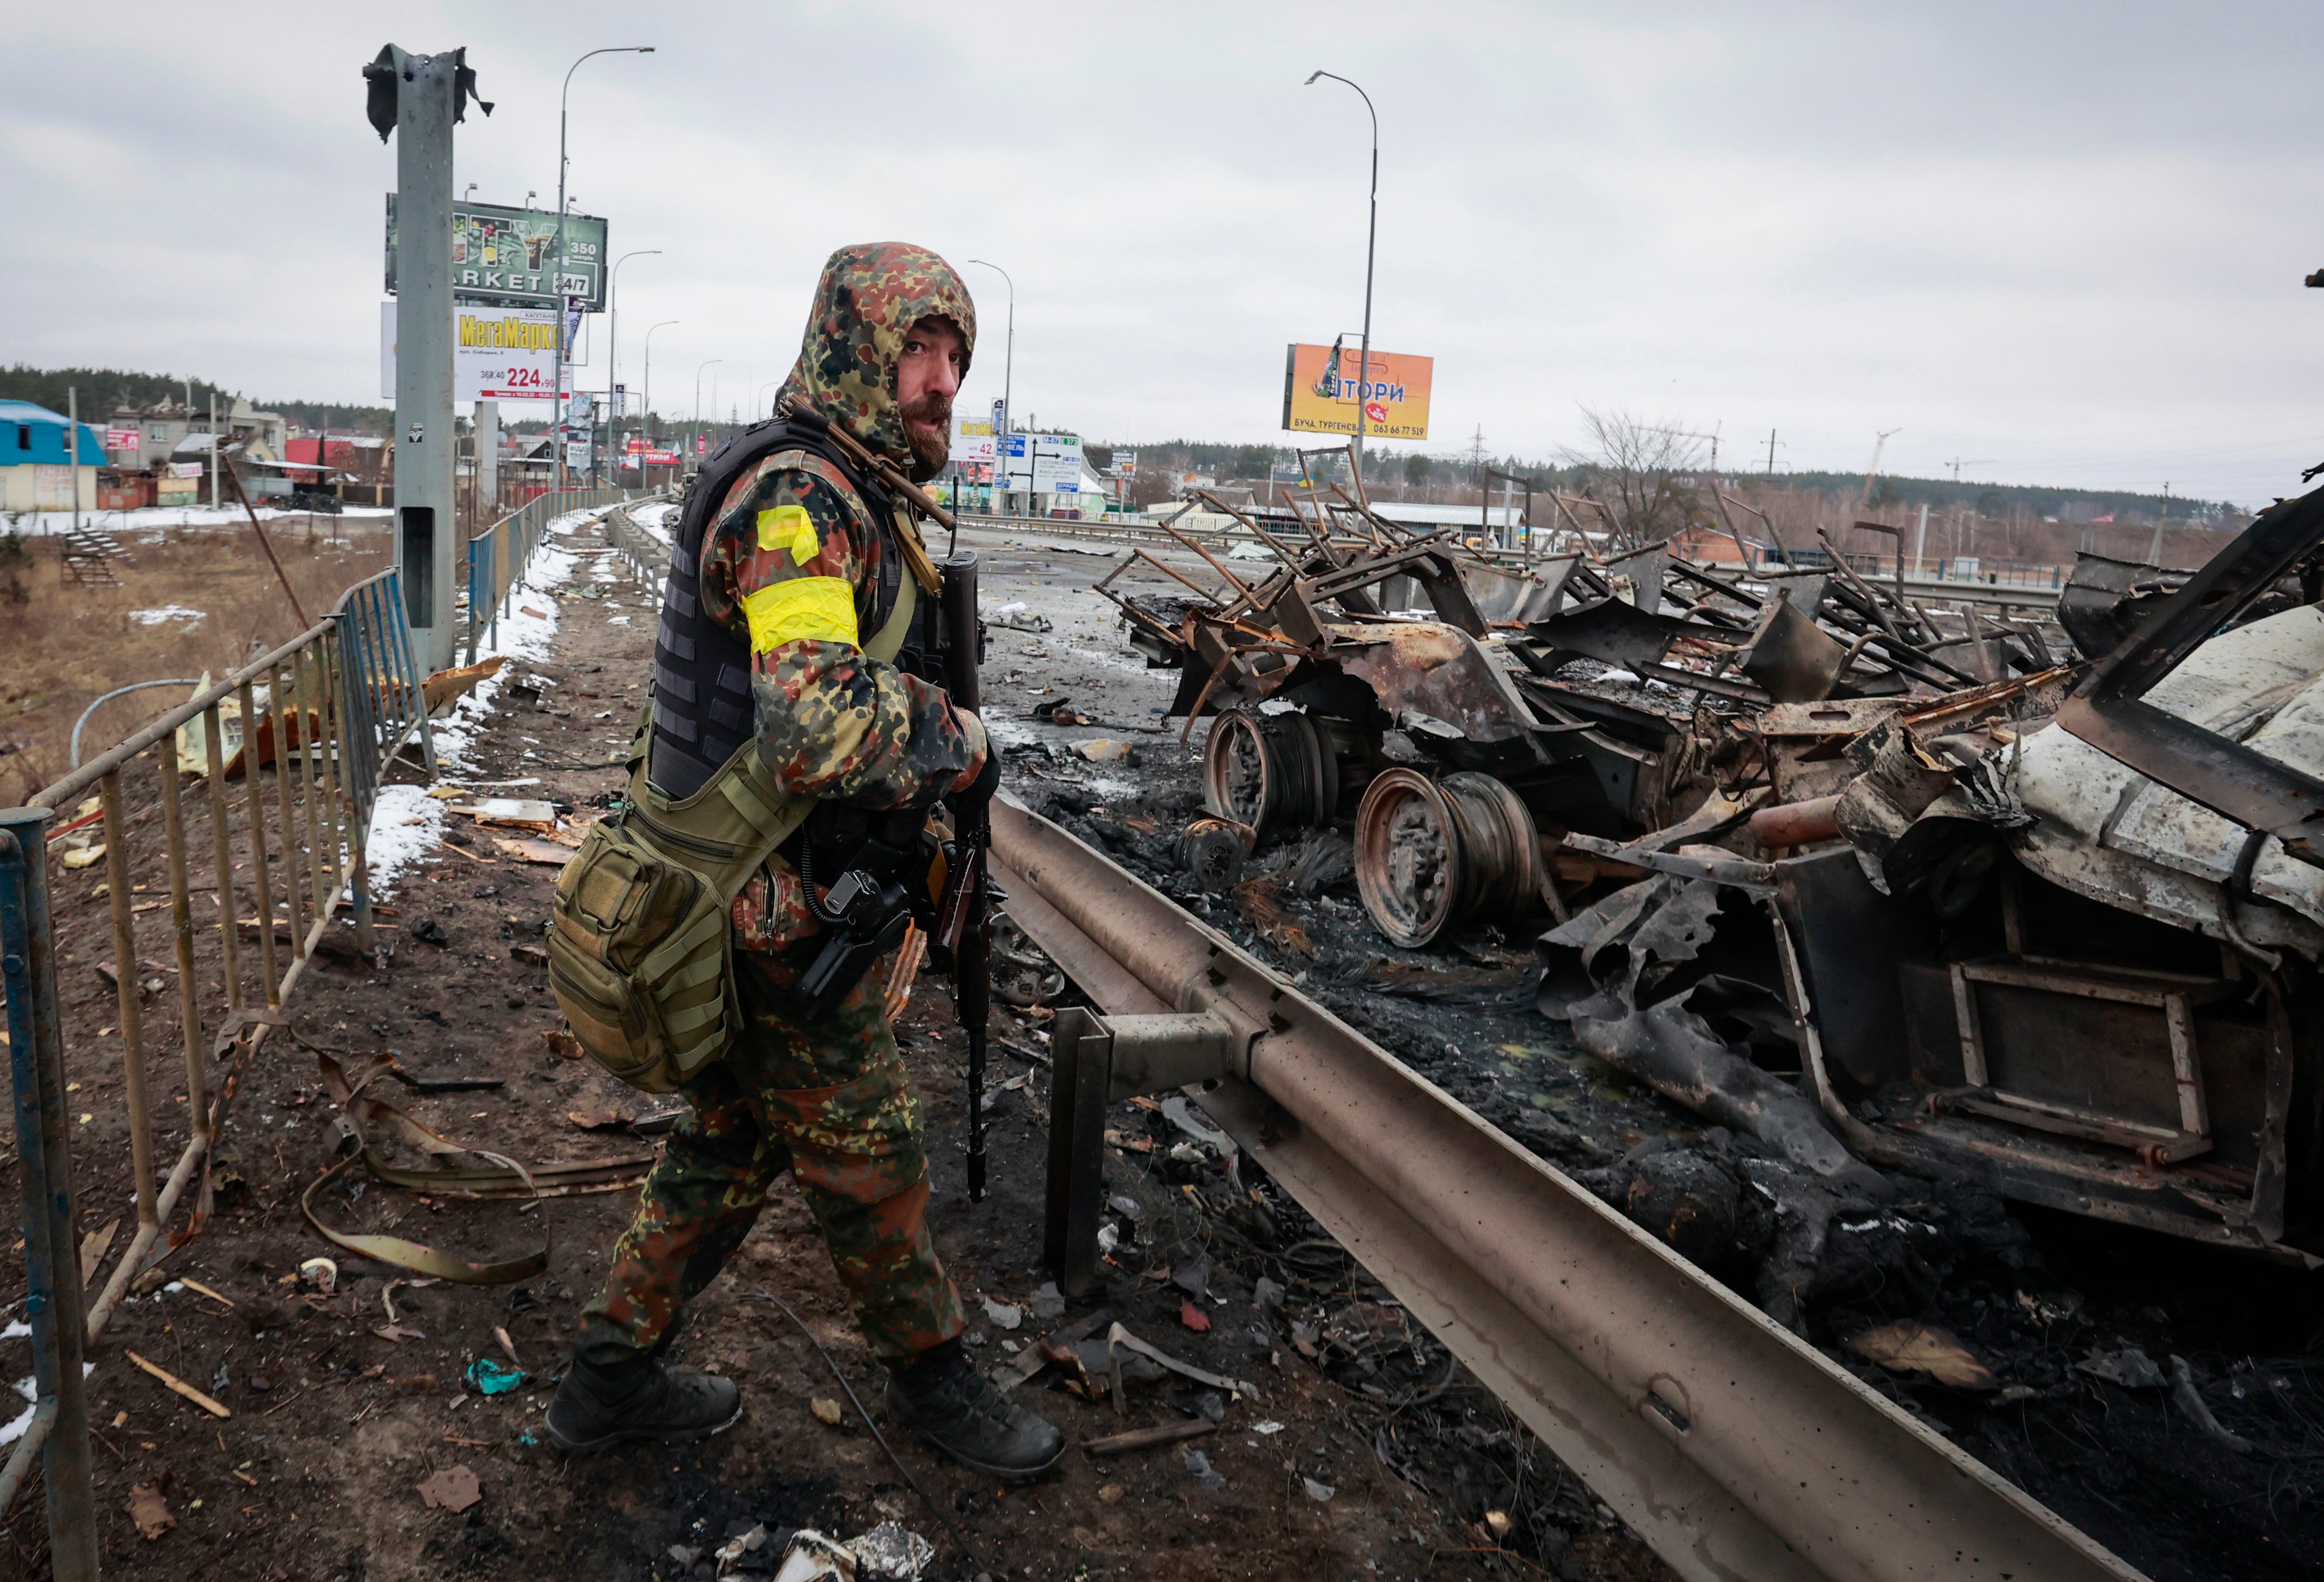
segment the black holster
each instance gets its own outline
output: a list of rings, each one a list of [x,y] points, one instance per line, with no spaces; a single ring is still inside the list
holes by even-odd
[[[935,921],[924,878],[936,855],[935,838],[927,832],[927,810],[921,807],[877,811],[824,802],[784,849],[799,873],[807,908],[825,930],[824,943],[802,976],[798,989],[805,1021],[817,1021],[834,1012],[878,960],[900,944],[910,922],[932,929]]]

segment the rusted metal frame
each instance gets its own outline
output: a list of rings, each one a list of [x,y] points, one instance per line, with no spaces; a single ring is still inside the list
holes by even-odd
[[[318,762],[321,728],[313,684],[313,653],[310,648],[293,656],[291,662],[293,692],[299,723],[298,800],[306,839],[304,864],[307,893],[314,917],[328,917],[331,908],[323,849]]]
[[[135,949],[126,825],[121,795],[120,768],[107,772],[99,782],[115,958],[116,995],[124,1065],[124,1097],[129,1113],[136,1212],[141,1229],[156,1224],[154,1177],[139,988],[140,967]]]
[[[215,884],[214,894],[219,908],[220,957],[226,1006],[230,1011],[240,1008],[243,1000],[238,953],[237,897],[233,880],[229,811],[225,776],[225,753],[220,733],[220,714],[215,702],[201,714],[207,750],[207,778]]]
[[[2289,856],[2324,865],[2324,853],[2314,843],[2324,831],[2324,780],[2154,707],[2144,696],[2206,641],[2240,618],[2282,577],[2324,541],[2324,489],[2270,507],[2240,535],[2147,615],[2116,649],[2099,659],[2056,717],[2061,727],[2147,777],[2247,828],[2264,830],[2281,841]]]
[[[346,884],[345,828],[341,766],[345,750],[333,661],[337,637],[335,630],[313,647],[309,680],[320,721],[317,751],[322,793],[318,811],[325,858],[323,869],[327,893],[326,916],[335,909],[338,893]]]
[[[263,797],[258,763],[254,689],[246,676],[240,685],[239,698],[244,722],[243,757],[254,905],[256,911],[262,985],[268,1007],[280,1004],[276,991],[278,977],[272,913],[272,879],[268,870]],[[238,929],[239,919],[229,920]]]
[[[1261,1168],[1308,1210],[1689,1582],[1898,1581],[1938,1576],[1996,1582],[2135,1578],[2138,1573],[1709,1278],[1102,856],[1004,798],[994,804],[995,847],[1016,919],[1110,1013],[1217,1011],[1251,1034],[1233,1074],[1195,1098]]]
[[[1161,524],[1168,534],[1182,545],[1194,552],[1236,590],[1240,599],[1256,606],[1256,594],[1196,541],[1167,522]]]
[[[2159,985],[2115,982],[2006,962],[1954,962],[1950,969],[1966,1087],[1977,1091],[1955,1097],[1953,1103],[2000,1118],[2135,1148],[2156,1161],[2177,1161],[2209,1151],[2212,1144],[2200,1055],[2194,1041],[2193,1004],[2223,996],[2231,986],[2222,980],[2190,981],[2171,974]],[[2163,1013],[2181,1123],[2175,1130],[2093,1109],[2032,1097],[1993,1087],[1984,1045],[1983,1026],[1972,985],[1985,983],[2156,1009]]]
[[[1252,518],[1222,501],[1208,491],[1197,490],[1195,495],[1240,523],[1280,560],[1285,568],[1296,576],[1305,569],[1301,558],[1269,533]]]
[[[269,676],[269,694],[274,736],[274,788],[281,855],[281,900],[287,911],[293,956],[300,955],[301,922],[302,856],[298,837],[288,734],[294,730],[303,738],[307,722],[295,717],[297,701],[290,678],[280,668]],[[272,919],[262,919],[262,930],[271,930]],[[271,1003],[280,1004],[279,995]]]
[[[196,967],[185,835],[179,771],[173,745],[159,768],[166,844],[166,863],[179,981],[180,1004],[189,1088],[187,1098],[189,1116],[198,1116],[202,1112],[206,1087],[202,1046],[202,1021]]]

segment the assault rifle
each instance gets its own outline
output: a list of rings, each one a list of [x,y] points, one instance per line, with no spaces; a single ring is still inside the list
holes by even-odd
[[[986,1161],[982,1103],[990,1008],[990,796],[999,779],[991,760],[972,790],[951,797],[955,831],[935,942],[950,959],[956,1011],[967,1038],[967,1180],[971,1201],[981,1201],[986,1187]],[[963,550],[944,560],[940,613],[945,647],[945,689],[954,705],[973,711],[982,708],[978,672],[982,634],[978,615],[978,554]],[[988,752],[997,754],[997,744],[988,744]]]

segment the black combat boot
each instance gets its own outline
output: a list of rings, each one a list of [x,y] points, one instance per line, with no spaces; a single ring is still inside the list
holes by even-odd
[[[971,1364],[957,1338],[931,1348],[908,1367],[893,1372],[884,1392],[887,1415],[970,1469],[1009,1481],[1027,1479],[1047,1471],[1061,1458],[1065,1440],[1060,1430],[1043,1418],[1012,1402]]]
[[[670,1372],[654,1355],[641,1355],[611,1366],[595,1365],[575,1356],[543,1420],[549,1442],[570,1455],[591,1455],[632,1440],[690,1441],[709,1438],[731,1427],[742,1415],[741,1392],[731,1380],[688,1370]]]

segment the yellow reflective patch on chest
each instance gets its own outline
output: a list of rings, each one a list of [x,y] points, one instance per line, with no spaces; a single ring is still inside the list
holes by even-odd
[[[788,550],[794,566],[804,569],[816,560],[821,546],[809,513],[803,505],[789,504],[760,512],[756,518],[757,541],[761,550]]]
[[[805,576],[775,583],[745,596],[742,602],[750,629],[752,653],[765,653],[791,642],[805,640],[839,643],[860,647],[853,588],[844,578]]]

